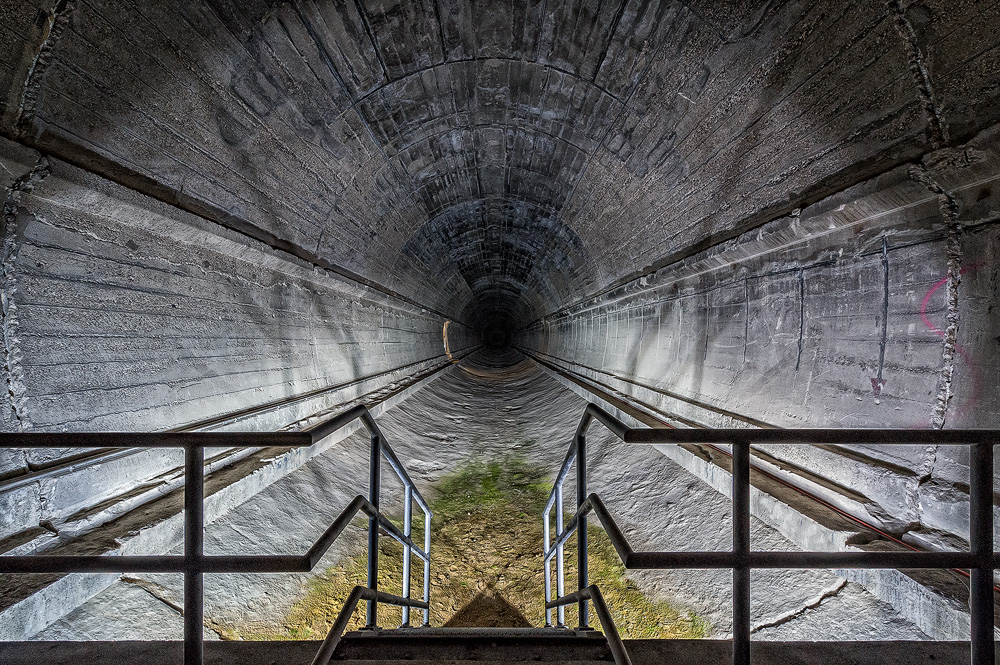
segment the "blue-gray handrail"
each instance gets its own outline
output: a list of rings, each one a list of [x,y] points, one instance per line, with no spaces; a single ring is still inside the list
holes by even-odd
[[[1000,567],[1000,557],[993,549],[993,473],[994,445],[1000,444],[1000,430],[760,429],[696,429],[632,428],[593,403],[587,405],[564,461],[560,467],[543,513],[546,625],[551,627],[552,609],[558,608],[557,626],[565,627],[564,604],[579,603],[580,630],[588,628],[588,599],[597,598],[588,591],[587,552],[587,514],[594,512],[627,569],[659,569],[728,568],[733,570],[733,662],[737,665],[750,664],[750,568],[879,568],[970,569],[971,664],[994,665],[994,611],[993,570]],[[750,550],[750,448],[757,444],[847,444],[852,443],[891,445],[917,444],[970,445],[970,551],[932,552],[779,552]],[[587,493],[586,432],[594,419],[602,423],[623,442],[637,444],[730,444],[732,449],[733,549],[728,552],[635,552],[599,496]],[[563,547],[574,531],[578,537],[578,592],[564,594]],[[577,511],[563,527],[563,484],[575,461],[577,480]],[[557,598],[552,599],[550,561],[557,560]],[[556,508],[556,535],[550,536],[550,512]]]
[[[411,606],[423,609],[423,625],[429,623],[430,537],[432,512],[366,407],[361,404],[301,432],[37,433],[0,433],[0,448],[184,448],[185,454],[184,513],[184,555],[118,556],[96,555],[64,556],[48,555],[0,556],[0,573],[169,572],[184,573],[184,665],[200,665],[204,662],[203,633],[203,573],[254,573],[309,572],[318,562],[359,511],[368,515],[368,575],[366,592],[349,597],[347,620],[360,598],[367,600],[367,627],[375,627],[379,601],[403,606],[403,623],[408,626]],[[304,555],[205,555],[203,551],[204,523],[204,448],[307,447],[355,421],[359,419],[371,436],[369,497],[357,495]],[[401,598],[378,591],[378,552],[379,526],[404,546],[404,578]],[[404,526],[401,532],[380,510],[380,468],[383,455],[404,485]],[[410,560],[414,554],[424,562],[423,599],[410,599]],[[411,539],[412,512],[414,501],[424,511],[424,543],[422,548]]]

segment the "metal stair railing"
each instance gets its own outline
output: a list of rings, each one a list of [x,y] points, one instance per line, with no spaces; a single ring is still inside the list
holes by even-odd
[[[347,613],[340,630],[341,634],[359,600],[367,600],[367,627],[376,627],[378,602],[403,605],[403,623],[408,626],[410,607],[423,609],[423,625],[429,624],[430,538],[432,512],[365,406],[360,405],[301,432],[46,433],[0,434],[0,448],[182,448],[185,452],[184,515],[184,555],[113,556],[105,555],[52,555],[0,556],[0,574],[50,573],[88,573],[171,572],[184,574],[184,665],[202,665],[204,661],[203,634],[203,573],[286,573],[311,571],[359,511],[368,515],[368,585],[352,593],[341,614]],[[357,495],[304,555],[204,555],[204,448],[308,447],[358,419],[371,434],[369,496]],[[378,548],[380,527],[404,546],[404,578],[401,598],[378,591]],[[401,532],[379,509],[381,486],[380,469],[383,455],[404,485],[404,526]],[[413,553],[424,562],[424,584],[422,600],[410,599],[410,566]],[[423,549],[411,539],[413,502],[425,513]],[[313,663],[319,664],[323,650],[332,639],[329,635]]]
[[[575,601],[579,604],[580,629],[588,629],[588,599],[593,599],[617,664],[629,663],[615,627],[608,628],[611,617],[594,587],[588,586],[587,559],[587,514],[595,513],[626,569],[733,569],[733,664],[750,664],[750,570],[754,568],[925,569],[970,569],[970,606],[971,630],[970,651],[971,665],[994,665],[994,608],[993,571],[1000,566],[1000,557],[993,549],[993,473],[994,445],[1000,444],[1000,430],[806,429],[693,429],[631,428],[595,404],[587,405],[549,497],[543,513],[546,625],[551,627],[552,609],[558,608],[558,626],[565,627],[564,606]],[[899,551],[782,552],[750,550],[750,448],[758,444],[849,444],[854,443],[889,445],[926,444],[970,446],[970,551]],[[599,496],[587,491],[586,432],[596,418],[622,441],[631,444],[730,444],[732,448],[733,549],[727,552],[635,552]],[[578,537],[578,591],[564,596],[563,546],[575,531]],[[576,461],[578,511],[563,528],[563,484]],[[557,598],[552,598],[550,560],[557,560]],[[556,508],[556,535],[550,538],[550,512]]]

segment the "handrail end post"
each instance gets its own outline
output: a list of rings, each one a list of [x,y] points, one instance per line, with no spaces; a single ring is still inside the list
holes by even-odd
[[[204,448],[200,445],[185,446],[184,511],[185,520],[184,541],[184,615],[183,619],[184,665],[201,665],[204,661],[203,626],[204,606],[204,594],[202,565],[204,534]]]
[[[577,528],[578,542],[578,589],[582,591],[589,585],[588,562],[587,516],[580,511]],[[579,511],[587,497],[587,473],[586,440],[585,429],[581,428],[576,437],[577,457],[576,461],[577,469],[577,502]],[[579,630],[589,630],[589,601],[581,597],[578,607]]]
[[[377,430],[372,430],[371,436],[370,459],[369,501],[374,508],[374,514],[369,516],[368,553],[367,587],[373,592],[372,597],[367,600],[366,609],[366,624],[365,629],[372,630],[377,627],[377,592],[379,532],[379,525],[378,512],[380,508],[380,478],[381,438]]]

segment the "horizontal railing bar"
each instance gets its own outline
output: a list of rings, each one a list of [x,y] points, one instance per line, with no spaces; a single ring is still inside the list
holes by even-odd
[[[750,568],[759,569],[777,568],[800,569],[936,569],[969,568],[995,565],[1000,559],[997,555],[981,557],[967,552],[866,552],[862,551],[818,552],[786,552],[752,551],[746,560]],[[739,563],[738,556],[732,552],[633,552],[624,563],[626,569],[728,569],[736,567]]]
[[[357,495],[304,555],[217,555],[205,556],[191,568],[208,573],[259,573],[306,572],[311,571],[359,511],[378,519],[381,526],[397,540],[412,547],[414,553],[425,562],[430,556],[401,532],[362,495]],[[183,556],[164,555],[152,556],[79,555],[26,555],[22,556],[0,556],[0,573],[9,574],[17,573],[152,572],[183,572],[188,569]]]
[[[970,568],[1000,565],[1000,553],[981,555],[958,551],[942,552],[910,551],[888,552],[845,551],[833,552],[811,552],[751,551],[747,562],[751,568],[790,568],[811,569],[815,568],[930,569]],[[739,562],[732,551],[708,552],[637,552],[632,549],[612,516],[598,495],[592,493],[581,505],[562,533],[558,534],[550,548],[542,554],[546,563],[556,554],[559,545],[565,543],[577,528],[581,517],[592,511],[596,514],[623,563],[627,569],[688,569],[735,568]]]
[[[1000,553],[983,557],[967,552],[872,552],[856,551],[824,552],[784,552],[756,551],[749,554],[748,563],[751,568],[842,569],[965,569],[982,566],[1000,567]],[[738,562],[735,554],[729,551],[711,552],[639,552],[629,554],[621,560],[627,569],[727,569],[736,567]],[[552,549],[544,555],[546,563],[554,555],[556,550]]]
[[[805,445],[867,444],[890,445],[914,445],[929,444],[952,445],[969,445],[981,442],[997,442],[997,430],[967,430],[847,429],[683,429],[657,428],[634,428],[627,430],[622,438],[626,443],[704,443],[745,445],[762,444]]]
[[[313,567],[306,556],[284,555],[209,555],[203,557],[199,568],[201,572],[210,573],[278,573],[309,572]]]
[[[155,433],[108,432],[100,433],[0,433],[0,448],[65,448],[69,449],[90,448],[189,448],[198,446],[209,448],[218,447],[239,448],[286,447],[301,447],[311,445],[312,441],[309,435],[303,432],[167,432]]]
[[[137,572],[183,572],[187,569],[184,556],[175,555],[139,556],[88,555],[21,555],[17,556],[0,556],[0,574],[37,573],[114,573]]]

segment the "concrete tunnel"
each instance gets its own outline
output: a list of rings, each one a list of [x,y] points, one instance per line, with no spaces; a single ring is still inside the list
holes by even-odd
[[[429,487],[466,459],[520,451],[549,474],[558,466],[587,401],[602,404],[636,425],[690,428],[813,428],[986,429],[1000,427],[1000,268],[1000,3],[983,1],[669,0],[481,2],[462,0],[253,1],[1,0],[0,10],[0,179],[4,188],[2,269],[3,432],[291,431],[362,402],[370,407],[419,484]],[[969,456],[965,447],[869,445],[758,447],[753,463],[801,494],[754,490],[754,535],[769,548],[833,550],[893,543],[932,551],[969,546]],[[168,553],[183,539],[175,497],[183,482],[179,450],[38,449],[0,448],[0,553]],[[208,460],[207,541],[219,551],[295,552],[310,543],[367,478],[365,438],[347,431],[306,452],[223,450]],[[756,577],[754,620],[759,639],[969,639],[962,580],[894,571],[774,571]],[[675,448],[632,450],[595,431],[595,481],[636,540],[662,550],[722,548],[731,518],[716,457]],[[5,576],[0,585],[0,639],[177,639],[179,582],[173,577],[85,574],[53,578]],[[208,635],[224,635],[217,626],[279,620],[302,594],[309,576],[222,576],[207,592]],[[724,637],[733,629],[719,571],[645,571],[631,577],[641,590],[705,617],[709,636]],[[346,544],[323,560],[334,570],[354,551]]]

